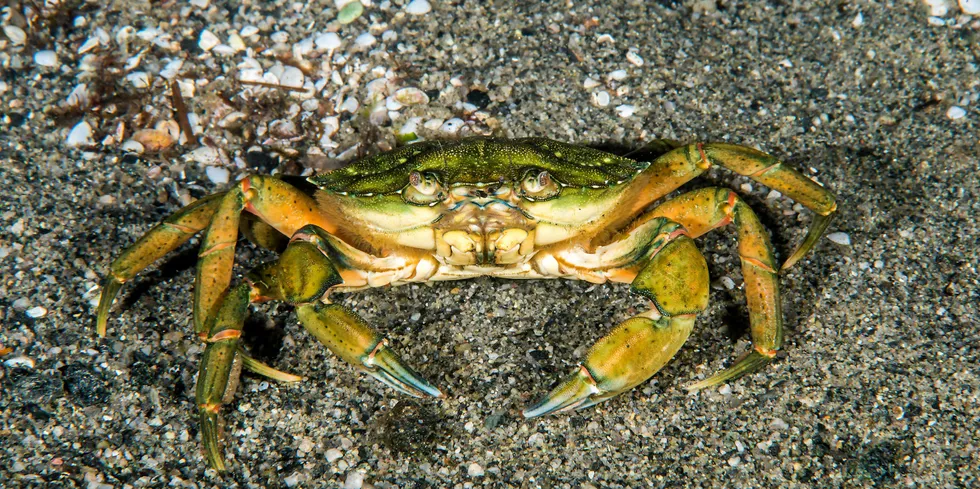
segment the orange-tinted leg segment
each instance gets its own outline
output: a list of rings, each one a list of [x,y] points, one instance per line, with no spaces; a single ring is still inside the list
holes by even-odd
[[[103,282],[103,288],[98,307],[96,325],[98,334],[104,337],[109,310],[115,297],[122,285],[152,263],[178,247],[207,226],[218,207],[224,194],[220,192],[198,200],[180,209],[143,235],[137,242],[124,250],[110,266],[110,270]]]
[[[203,338],[208,333],[207,322],[217,301],[225,292],[231,282],[236,244],[238,237],[240,216],[246,199],[239,186],[227,192],[222,199],[203,238],[200,250],[197,265],[194,294],[194,328],[196,333]]]
[[[747,176],[790,197],[811,210],[816,214],[804,240],[783,264],[782,269],[789,268],[805,255],[816,243],[828,227],[832,216],[837,208],[836,199],[830,192],[812,180],[766,153],[744,146],[722,143],[694,143],[673,150],[656,159],[638,178],[646,198],[635,198],[634,212],[638,211],[654,200],[674,190],[714,165],[722,166],[741,175]]]

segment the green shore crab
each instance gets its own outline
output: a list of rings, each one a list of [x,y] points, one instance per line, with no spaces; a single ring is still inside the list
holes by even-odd
[[[833,195],[818,184],[763,152],[744,146],[717,143],[667,144],[669,149],[650,162],[642,162],[592,149],[539,138],[515,139],[477,138],[412,144],[303,181],[259,175],[246,176],[227,191],[205,197],[181,209],[141,237],[111,264],[97,310],[97,332],[104,337],[109,310],[122,284],[203,229],[192,311],[195,331],[206,344],[196,388],[203,443],[209,464],[220,471],[226,468],[218,438],[218,414],[232,392],[237,366],[283,382],[301,379],[252,359],[238,344],[250,303],[277,300],[292,304],[303,327],[339,357],[400,392],[413,396],[443,397],[443,393],[404,363],[384,339],[353,311],[328,300],[330,293],[417,282],[455,280],[484,276],[518,279],[566,278],[601,283],[609,281],[631,283],[631,291],[650,300],[650,308],[619,324],[592,347],[584,361],[551,392],[523,412],[528,418],[595,405],[648,380],[672,358],[690,334],[697,314],[707,307],[709,280],[706,262],[692,240],[709,231],[733,223],[737,230],[753,348],[727,369],[686,388],[693,390],[716,385],[762,368],[774,357],[783,339],[777,264],[766,232],[752,209],[728,188],[705,188],[685,193],[654,206],[655,202],[716,164],[780,191],[816,213],[805,239],[780,268],[787,269],[811,249],[827,227],[837,206]],[[234,253],[240,232],[257,245],[282,252],[276,260],[256,267],[240,284],[232,286]]]

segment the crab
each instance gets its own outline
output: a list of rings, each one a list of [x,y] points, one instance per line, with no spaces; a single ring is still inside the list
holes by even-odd
[[[565,278],[599,283],[619,281],[650,302],[650,308],[620,323],[594,344],[584,360],[548,394],[522,412],[528,418],[592,406],[647,381],[673,357],[691,333],[697,314],[708,306],[709,273],[694,239],[731,223],[736,227],[753,348],[724,370],[687,387],[690,391],[714,386],[758,370],[774,358],[783,341],[778,276],[814,247],[837,207],[834,196],[817,183],[762,151],[734,144],[661,142],[665,150],[650,161],[642,162],[593,149],[540,138],[514,139],[475,138],[452,141],[424,141],[355,162],[347,167],[305,179],[249,174],[225,192],[209,195],[181,209],[149,231],[111,263],[97,310],[96,329],[104,337],[108,314],[121,285],[202,230],[193,301],[193,323],[196,334],[206,343],[195,390],[205,456],[211,468],[226,469],[218,433],[220,407],[231,397],[240,367],[279,381],[301,380],[250,357],[239,344],[250,303],[274,300],[292,304],[303,327],[337,356],[392,388],[410,396],[445,396],[396,355],[389,343],[351,309],[330,301],[331,293],[398,284],[466,279],[483,276],[513,279]],[[662,198],[715,165],[724,167],[783,193],[814,212],[813,224],[796,250],[779,267],[765,230],[754,212],[734,191],[726,188],[701,188],[658,203]],[[235,249],[240,232],[256,245],[281,252],[277,259],[259,266],[232,286]]]

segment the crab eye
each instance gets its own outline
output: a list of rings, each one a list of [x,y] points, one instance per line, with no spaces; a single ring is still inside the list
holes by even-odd
[[[560,189],[559,185],[554,180],[547,171],[530,170],[523,179],[521,192],[522,196],[530,200],[544,200],[555,196],[559,193]]]
[[[446,195],[436,176],[430,172],[421,173],[417,171],[413,171],[409,176],[409,184],[402,193],[404,200],[410,203],[425,205],[433,205],[445,199]]]

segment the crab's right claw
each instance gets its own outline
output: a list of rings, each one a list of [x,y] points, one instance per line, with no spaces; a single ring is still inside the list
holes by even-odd
[[[640,316],[627,319],[593,346],[585,362],[580,366],[545,397],[522,412],[527,419],[574,409],[582,409],[606,400],[647,380],[663,367],[676,353],[688,337],[693,327],[694,318],[689,316],[653,319]]]
[[[387,345],[387,340],[382,338],[364,321],[350,310],[338,304],[317,304],[297,307],[297,314],[303,326],[335,354],[387,385],[399,391],[414,397],[432,396],[437,398],[444,397],[443,393],[424,379],[400,359]]]

